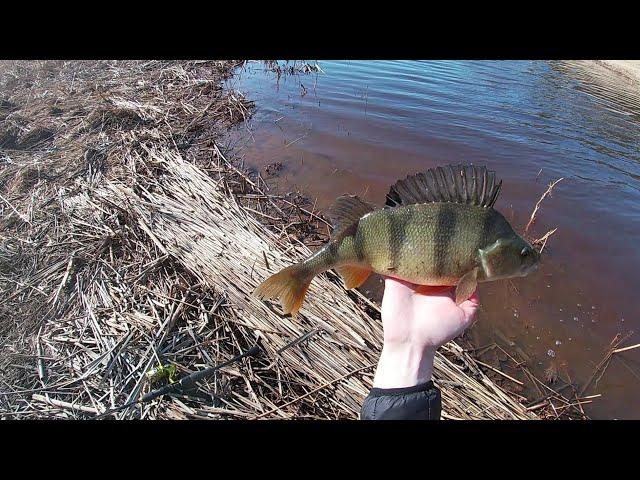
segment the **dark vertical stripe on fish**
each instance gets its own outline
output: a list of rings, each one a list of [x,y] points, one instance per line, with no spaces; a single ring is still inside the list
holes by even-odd
[[[477,248],[486,248],[490,243],[494,243],[491,240],[491,236],[495,235],[494,228],[494,216],[490,214],[486,214],[484,218],[481,238],[480,243]]]
[[[339,240],[341,241],[337,241],[331,242],[328,246],[328,253],[329,253],[331,257],[333,257],[337,256],[340,244],[343,240]]]
[[[361,262],[365,260],[364,245],[362,235],[359,235],[357,231],[353,236],[353,242],[354,250],[357,260]]]
[[[435,259],[436,263],[435,268],[435,274],[440,277],[447,272],[447,262],[449,254],[449,250],[456,230],[457,219],[457,213],[451,204],[443,203],[438,213],[435,231]]]
[[[412,216],[412,211],[408,210],[399,214],[389,216],[389,238],[393,244],[390,247],[390,264],[388,268],[396,269],[399,264],[402,249],[405,244],[406,236],[406,227]]]

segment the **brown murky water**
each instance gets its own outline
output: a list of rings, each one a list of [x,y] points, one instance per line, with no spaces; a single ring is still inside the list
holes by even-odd
[[[382,204],[389,187],[396,179],[440,164],[466,162],[489,165],[505,182],[496,207],[522,231],[538,198],[553,179],[565,178],[544,203],[531,233],[537,238],[555,226],[559,231],[549,240],[541,270],[529,278],[480,285],[482,313],[471,334],[478,345],[509,342],[529,358],[528,365],[539,376],[552,365],[562,377],[581,385],[588,381],[614,335],[640,329],[640,309],[635,297],[640,278],[640,256],[637,245],[640,222],[640,94],[638,88],[596,65],[586,66],[574,62],[510,61],[489,62],[335,61],[319,63],[324,73],[280,77],[265,71],[262,63],[249,63],[228,84],[257,102],[255,116],[229,140],[249,165],[259,168],[281,161],[283,170],[272,181],[280,192],[296,189],[317,201],[317,208],[324,209],[340,194],[353,193]],[[616,355],[602,379],[586,393],[603,395],[584,408],[592,418],[640,418],[640,348]],[[374,298],[382,293],[378,278],[365,285]],[[634,333],[624,345],[640,343],[640,335]]]

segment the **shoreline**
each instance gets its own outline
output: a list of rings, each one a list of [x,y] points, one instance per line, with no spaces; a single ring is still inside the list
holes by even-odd
[[[0,70],[3,92],[0,114],[0,189],[9,206],[4,205],[0,243],[0,271],[7,298],[3,300],[1,330],[6,345],[0,359],[14,390],[0,399],[1,418],[86,418],[128,402],[151,388],[144,379],[157,363],[176,365],[179,377],[223,361],[259,343],[268,357],[229,367],[185,397],[165,397],[139,409],[131,408],[114,415],[118,418],[354,418],[370,385],[382,335],[378,307],[359,292],[347,292],[333,272],[314,280],[311,295],[300,319],[283,318],[274,308],[247,295],[260,277],[310,252],[309,242],[321,241],[326,222],[303,197],[270,195],[265,180],[238,168],[238,159],[228,160],[217,144],[230,126],[250,116],[251,102],[219,87],[238,64],[217,62],[19,62]],[[444,419],[541,418],[547,409],[555,419],[547,398],[525,407],[522,398],[496,384],[467,350],[452,341],[437,354],[434,379],[442,391]],[[23,101],[34,93],[40,93],[40,103]],[[552,393],[561,405],[572,402]],[[61,94],[48,94],[54,84]],[[38,395],[46,387],[49,397]]]
[[[640,83],[640,60],[595,60],[596,63],[620,75],[633,82]]]

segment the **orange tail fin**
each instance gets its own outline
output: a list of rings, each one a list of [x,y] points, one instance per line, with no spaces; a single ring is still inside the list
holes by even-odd
[[[284,314],[290,314],[295,315],[301,307],[308,288],[314,275],[308,275],[302,262],[284,269],[270,277],[257,287],[253,293],[257,297],[262,299],[267,298],[278,298],[283,308]]]

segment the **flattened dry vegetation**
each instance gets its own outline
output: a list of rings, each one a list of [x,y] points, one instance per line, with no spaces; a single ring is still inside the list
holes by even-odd
[[[297,318],[280,316],[277,305],[255,299],[249,294],[264,277],[306,254],[324,239],[327,223],[303,197],[270,195],[262,178],[241,170],[220,146],[227,128],[250,117],[252,106],[240,93],[225,90],[222,83],[241,62],[103,62],[5,62],[0,65],[0,304],[0,417],[5,418],[91,418],[131,402],[160,385],[224,362],[258,345],[262,353],[225,367],[190,388],[108,414],[115,418],[356,418],[362,400],[370,387],[382,337],[378,307],[358,292],[346,292],[332,271],[313,280],[308,304]],[[444,418],[535,418],[546,410],[528,411],[518,398],[493,383],[468,352],[452,341],[437,355],[434,378],[442,390]]]

